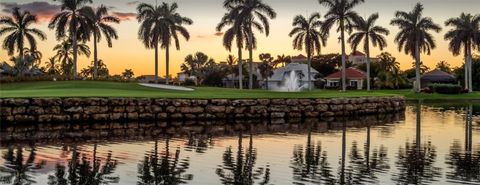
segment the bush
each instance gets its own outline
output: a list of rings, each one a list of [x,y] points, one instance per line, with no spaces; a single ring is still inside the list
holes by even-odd
[[[429,84],[429,89],[430,89],[434,92],[441,94],[458,94],[462,93],[463,88],[459,85],[455,84],[431,84],[430,86]]]
[[[192,79],[186,79],[183,85],[186,86],[195,86],[196,84],[194,80]]]

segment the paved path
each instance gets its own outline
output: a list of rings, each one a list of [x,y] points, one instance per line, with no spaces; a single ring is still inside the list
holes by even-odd
[[[144,83],[140,83],[138,84],[144,86],[148,87],[164,89],[172,90],[187,91],[194,91],[194,89],[180,86],[167,85],[161,84],[156,84]]]

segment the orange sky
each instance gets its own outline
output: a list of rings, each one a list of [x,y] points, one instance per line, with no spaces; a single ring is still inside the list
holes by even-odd
[[[103,40],[99,46],[99,58],[103,59],[110,70],[110,74],[118,74],[127,69],[134,69],[135,75],[154,74],[154,51],[145,49],[137,37],[139,24],[131,14],[135,12],[136,1],[128,0],[109,1],[105,0],[94,0],[93,6],[104,4],[111,7],[111,11],[123,16],[123,21],[118,25],[113,25],[118,31],[120,39],[113,42],[113,48],[108,48]],[[180,70],[180,66],[186,55],[201,51],[214,58],[217,62],[224,60],[229,53],[222,47],[222,36],[215,36],[215,27],[226,10],[221,7],[222,0],[177,0],[180,13],[194,20],[194,24],[186,27],[190,31],[191,37],[190,41],[181,40],[181,51],[171,50],[171,74],[175,76]],[[254,59],[258,61],[258,54],[268,52],[275,56],[278,54],[297,55],[304,52],[293,50],[292,45],[292,39],[288,35],[293,17],[298,14],[308,14],[319,11],[322,16],[327,10],[318,4],[317,0],[301,0],[297,1],[277,0],[263,0],[274,8],[278,14],[277,18],[271,21],[271,34],[268,38],[263,35],[258,35],[258,48],[254,53]],[[442,32],[433,34],[437,43],[437,49],[433,50],[430,56],[422,55],[422,61],[432,69],[438,61],[445,60],[453,66],[458,66],[462,64],[462,57],[455,57],[449,52],[447,43],[442,37],[449,28],[444,26],[445,20],[451,17],[459,16],[461,12],[472,13],[477,13],[480,6],[480,1],[476,0],[421,0],[425,7],[424,15],[432,17],[435,22],[443,27]],[[402,69],[410,68],[413,60],[402,52],[398,51],[393,39],[398,29],[388,24],[394,15],[395,10],[401,10],[410,11],[417,1],[413,0],[364,0],[367,1],[356,9],[362,17],[378,12],[381,16],[376,23],[389,29],[391,33],[388,37],[388,46],[385,50],[393,54],[401,64]],[[44,55],[43,61],[54,55],[53,46],[59,42],[55,40],[53,31],[47,28],[49,13],[42,9],[37,12],[43,16],[37,27],[47,33],[48,40],[40,42],[38,48]],[[339,34],[332,32],[326,47],[322,49],[322,53],[340,53],[340,45],[337,41]],[[24,6],[28,9],[29,3],[41,1],[26,0],[22,1],[10,0],[3,0],[0,4],[1,14],[5,15],[5,9],[12,5]],[[165,53],[161,50],[159,70],[161,76],[165,75]],[[79,63],[79,69],[86,67],[93,59],[80,56]],[[9,58],[3,48],[0,53],[0,61],[5,61]],[[380,53],[379,48],[373,48],[371,52],[373,57]],[[58,2],[52,1],[46,1],[50,5],[57,6]],[[140,0],[144,2],[155,4],[155,0]],[[347,46],[347,53],[351,52],[351,48]],[[236,55],[236,50],[232,54]],[[0,37],[3,41],[4,36]]]

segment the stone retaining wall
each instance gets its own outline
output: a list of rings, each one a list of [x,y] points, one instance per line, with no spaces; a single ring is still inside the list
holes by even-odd
[[[183,120],[236,119],[303,118],[330,117],[352,115],[362,115],[393,112],[405,110],[405,99],[401,97],[366,97],[364,98],[307,99],[183,99],[128,98],[60,98],[0,99],[0,119],[2,123],[31,122],[38,122],[42,123],[49,122],[101,121],[144,120]]]

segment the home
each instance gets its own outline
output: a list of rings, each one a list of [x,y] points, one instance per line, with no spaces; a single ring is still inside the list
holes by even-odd
[[[367,56],[363,53],[359,51],[356,50],[352,52],[348,57],[348,61],[352,63],[352,65],[357,66],[363,64],[365,64],[367,62],[366,57]]]
[[[439,69],[434,69],[436,70],[433,70],[423,74],[420,79],[421,81],[421,86],[422,88],[434,83],[443,83],[456,84],[457,82],[457,80],[454,75],[450,74]]]
[[[348,86],[355,89],[363,89],[363,84],[366,79],[366,73],[356,68],[352,67],[345,69],[346,76],[346,80],[347,86]],[[338,71],[338,72],[333,73],[325,77],[326,83],[325,87],[330,88],[341,87],[341,83],[342,71]]]
[[[273,75],[269,78],[268,79],[268,87],[274,89],[283,86],[286,78],[291,76],[288,75],[295,74],[296,76],[299,84],[297,85],[300,87],[307,87],[309,82],[313,88],[314,87],[314,83],[317,79],[315,78],[319,72],[313,68],[310,68],[310,83],[308,80],[308,65],[304,63],[308,60],[307,59],[306,57],[302,55],[298,55],[300,56],[292,57],[292,62],[288,64],[284,67],[279,68],[273,71]]]

